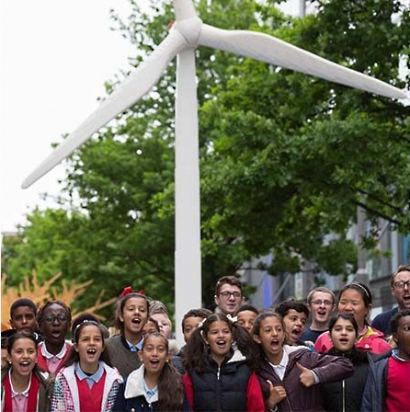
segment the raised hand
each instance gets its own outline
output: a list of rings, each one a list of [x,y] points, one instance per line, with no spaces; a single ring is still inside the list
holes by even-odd
[[[297,362],[296,364],[300,371],[301,372],[300,377],[300,381],[305,387],[309,387],[315,384],[315,378],[313,372],[309,369]]]
[[[269,403],[269,407],[272,409],[287,396],[285,388],[282,386],[274,386],[270,380],[266,380],[269,386],[270,394],[268,402]]]

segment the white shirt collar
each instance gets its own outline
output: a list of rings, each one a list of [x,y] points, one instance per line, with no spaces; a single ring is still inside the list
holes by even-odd
[[[27,387],[24,391],[20,393],[14,390],[13,383],[12,384],[11,374],[12,368],[10,368],[9,371],[9,380],[11,388],[12,394],[12,398],[13,398],[19,395],[24,395],[22,396],[28,397],[29,392],[31,385],[31,373],[30,376],[29,383]]]
[[[41,353],[45,358],[50,359],[54,357],[57,357],[58,359],[62,359],[65,355],[67,351],[67,346],[65,342],[62,349],[58,354],[54,355],[52,354],[48,351],[44,342],[43,341],[40,347],[41,349]]]

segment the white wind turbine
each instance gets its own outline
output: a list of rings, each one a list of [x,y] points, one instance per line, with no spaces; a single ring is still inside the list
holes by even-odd
[[[103,126],[116,116],[134,104],[154,86],[171,61],[177,56],[177,78],[175,136],[175,233],[176,238],[175,267],[175,282],[176,324],[179,325],[184,315],[189,309],[201,307],[200,201],[198,145],[198,122],[194,50],[199,46],[206,46],[234,53],[359,89],[396,99],[408,98],[403,91],[376,79],[341,66],[268,35],[250,31],[222,30],[205,24],[198,18],[192,0],[174,0],[175,21],[168,35],[144,62],[109,97],[40,164],[23,182],[22,187],[27,188],[73,152]],[[177,327],[177,340],[182,341],[182,334]]]

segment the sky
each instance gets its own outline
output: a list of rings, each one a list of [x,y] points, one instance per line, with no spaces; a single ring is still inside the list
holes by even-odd
[[[60,164],[28,189],[21,189],[21,183],[52,151],[51,144],[61,142],[64,134],[71,132],[89,116],[98,106],[97,98],[105,96],[104,82],[113,78],[123,70],[131,69],[127,58],[132,55],[133,46],[117,32],[110,30],[113,24],[109,16],[109,10],[113,9],[126,19],[131,9],[128,0],[0,0],[0,199],[0,232],[15,231],[17,224],[24,224],[26,215],[37,205],[41,208],[57,206],[54,200],[61,194],[58,180],[64,178],[65,172],[64,165]],[[292,0],[286,11],[297,13],[299,0]],[[44,201],[44,192],[50,196]]]
[[[55,206],[55,202],[42,200],[42,193],[47,193],[56,199],[60,194],[58,180],[64,177],[64,165],[59,165],[28,189],[21,189],[22,180],[52,151],[51,144],[62,140],[61,136],[72,131],[98,107],[97,98],[105,95],[104,82],[115,77],[120,71],[131,69],[127,58],[132,55],[132,45],[117,32],[110,30],[113,24],[109,16],[109,11],[112,7],[123,16],[127,17],[131,9],[128,0],[1,0],[0,5],[0,162],[1,169],[0,190],[1,195],[0,226],[2,232],[15,230],[16,225],[25,221],[24,216],[38,204],[41,208]]]

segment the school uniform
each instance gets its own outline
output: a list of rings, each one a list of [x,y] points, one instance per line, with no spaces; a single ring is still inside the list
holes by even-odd
[[[50,401],[52,388],[48,379],[49,378],[49,374],[35,367],[32,372],[28,388],[22,394],[17,394],[14,390],[11,380],[10,374],[12,369],[6,367],[1,370],[1,380],[2,384],[1,389],[1,410],[4,412],[19,412],[23,411],[38,412],[48,411],[50,406]]]
[[[98,371],[90,377],[84,374],[79,367],[78,362],[65,368],[60,371],[56,378],[51,407],[51,412],[79,412],[88,411],[99,412],[111,412],[118,392],[119,386],[123,381],[122,377],[117,370],[100,361]]]

